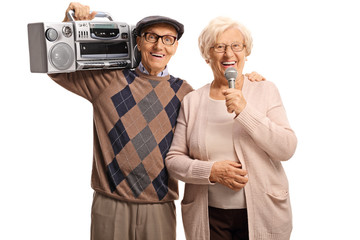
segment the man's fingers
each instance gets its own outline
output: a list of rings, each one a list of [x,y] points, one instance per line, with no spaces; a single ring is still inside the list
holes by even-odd
[[[94,12],[91,12],[90,16],[90,20],[95,18],[95,17],[97,13],[98,12],[92,11]]]

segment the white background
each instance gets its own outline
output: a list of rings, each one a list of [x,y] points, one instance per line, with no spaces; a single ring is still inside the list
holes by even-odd
[[[280,91],[291,125],[298,137],[298,148],[293,158],[284,164],[289,179],[294,225],[291,240],[347,239],[358,239],[359,223],[359,201],[358,186],[360,179],[358,174],[360,121],[359,107],[360,99],[359,95],[360,13],[355,0],[323,1],[310,0],[294,1],[234,1],[166,1],[162,0],[112,1],[82,1],[93,9],[110,12],[115,21],[121,21],[133,24],[145,16],[159,14],[173,17],[185,25],[185,33],[179,44],[178,51],[169,64],[170,74],[187,80],[195,89],[213,80],[211,70],[200,56],[197,46],[197,38],[200,32],[211,19],[219,15],[235,18],[247,26],[252,32],[254,40],[253,51],[245,66],[245,72],[257,71],[276,84]],[[27,24],[33,22],[61,22],[69,1],[57,1],[33,0],[29,1],[6,1],[1,10],[1,44],[0,129],[1,149],[0,162],[0,239],[8,240],[13,239],[89,239],[90,213],[93,192],[90,187],[90,179],[92,164],[92,107],[87,101],[58,86],[44,74],[30,74],[27,35]],[[178,239],[184,240],[180,211],[180,201],[176,201],[178,224]],[[183,187],[180,183],[180,198],[182,198]]]

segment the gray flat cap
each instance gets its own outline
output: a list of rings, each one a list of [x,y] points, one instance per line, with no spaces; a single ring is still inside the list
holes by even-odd
[[[141,32],[144,28],[145,27],[159,23],[165,23],[169,24],[175,28],[178,34],[177,39],[180,39],[184,32],[184,25],[173,19],[167,17],[161,16],[148,16],[139,21],[136,25],[135,32],[137,36],[140,36]]]

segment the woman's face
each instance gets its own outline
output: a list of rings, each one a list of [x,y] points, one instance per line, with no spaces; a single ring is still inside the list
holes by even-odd
[[[244,38],[242,34],[239,29],[233,28],[229,28],[218,36],[216,44],[222,43],[227,45],[224,53],[215,52],[214,48],[210,48],[210,58],[208,62],[212,69],[214,76],[215,80],[219,80],[226,81],[224,74],[226,69],[230,67],[236,68],[238,72],[238,78],[240,78],[242,74],[243,69],[246,58],[245,54],[246,52],[245,48],[238,52],[233,51],[230,45],[235,42],[244,43]]]

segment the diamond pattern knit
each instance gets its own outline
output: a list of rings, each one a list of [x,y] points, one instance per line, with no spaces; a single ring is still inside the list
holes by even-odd
[[[121,70],[113,71],[90,71],[65,74],[51,75],[59,84],[91,101],[94,107],[94,159],[92,179],[92,187],[97,191],[112,197],[123,200],[139,202],[153,202],[172,201],[178,197],[177,182],[168,176],[164,161],[172,140],[173,134],[182,98],[193,89],[183,80],[172,76],[160,77],[155,77],[144,74],[139,71]]]

